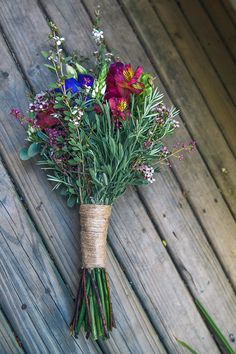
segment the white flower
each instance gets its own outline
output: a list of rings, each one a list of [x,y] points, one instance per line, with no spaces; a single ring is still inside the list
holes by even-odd
[[[56,42],[56,43],[58,46],[62,44],[61,43],[64,41],[64,37],[54,36],[53,38]]]
[[[92,35],[94,39],[97,44],[101,44],[101,43],[104,38],[103,31],[99,30],[95,28],[93,28]]]

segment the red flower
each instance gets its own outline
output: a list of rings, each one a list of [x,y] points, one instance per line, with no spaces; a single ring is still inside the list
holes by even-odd
[[[109,99],[109,104],[112,114],[113,117],[117,124],[119,120],[120,119],[125,120],[128,115],[129,117],[128,102],[126,98],[114,97]]]
[[[106,81],[107,86],[106,88],[105,99],[108,100],[113,97],[123,97],[129,99],[131,92],[138,95],[142,92],[144,88],[144,84],[138,81],[141,75],[143,70],[140,66],[134,72],[130,64],[124,64],[120,62],[115,63],[110,65],[110,66]]]
[[[99,115],[103,112],[102,111],[101,107],[97,104],[95,104],[93,108],[94,112],[98,115]]]
[[[55,109],[54,111],[53,107],[49,107],[47,110],[39,112],[36,113],[36,125],[42,129],[49,128],[53,127],[59,124],[60,124],[60,120],[54,117],[53,118],[53,113],[55,113]]]

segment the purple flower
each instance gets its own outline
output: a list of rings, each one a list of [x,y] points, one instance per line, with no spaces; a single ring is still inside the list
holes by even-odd
[[[81,87],[83,89],[89,88],[93,86],[94,80],[94,79],[91,75],[85,74],[78,74],[78,79],[79,87]]]

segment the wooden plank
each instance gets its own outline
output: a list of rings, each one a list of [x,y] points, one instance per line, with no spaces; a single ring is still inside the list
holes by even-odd
[[[79,251],[78,246],[79,240],[77,235],[79,227],[77,214],[78,210],[68,210],[63,201],[56,193],[51,192],[51,187],[47,181],[44,173],[35,167],[33,163],[22,163],[18,156],[18,150],[24,138],[24,130],[13,120],[9,116],[10,106],[26,107],[26,101],[25,97],[26,87],[19,74],[12,59],[7,51],[1,37],[1,59],[0,70],[4,75],[3,88],[1,102],[0,118],[2,125],[0,132],[1,139],[1,150],[15,180],[21,190],[38,227],[44,236],[44,240],[70,289],[75,294],[78,284]],[[112,291],[114,311],[117,315],[117,330],[114,331],[111,339],[102,345],[105,352],[119,353],[121,347],[123,353],[135,352],[140,353],[145,349],[152,353],[166,353],[147,317],[121,270],[110,249],[108,263],[109,272],[112,278]],[[68,322],[72,314],[73,303],[67,316]]]
[[[177,3],[178,6],[181,10],[184,15],[185,19],[188,24],[188,29],[191,28],[192,32],[191,38],[196,36],[210,61],[210,62],[215,69],[219,78],[220,78],[228,94],[232,99],[235,104],[236,100],[236,66],[235,62],[228,51],[210,20],[207,14],[204,9],[201,5],[199,1],[191,0],[178,0]],[[200,61],[197,62],[200,64]],[[235,32],[236,35],[236,29]]]
[[[192,300],[165,250],[162,246],[160,240],[156,243],[158,239],[157,235],[142,205],[140,205],[141,211],[139,214],[139,209],[135,208],[135,213],[131,213],[125,227],[130,229],[133,235],[139,232],[143,237],[143,232],[134,228],[136,224],[142,225],[141,229],[145,228],[148,220],[149,236],[155,243],[158,252],[154,253],[151,248],[152,255],[151,263],[143,265],[136,261],[136,255],[131,258],[132,263],[126,268],[127,274],[131,274],[129,268],[135,268],[136,272],[134,280],[136,285],[142,292],[142,299],[146,305],[147,302],[156,328],[160,331],[171,353],[178,353],[180,349],[174,338],[176,336],[187,341],[191,344],[208,352],[212,350],[217,353],[218,351],[195,307]],[[42,233],[47,241],[50,234],[53,237],[48,244],[52,243],[63,237],[64,241],[65,254],[73,258],[73,252],[70,252],[71,245],[67,238],[67,233],[69,238],[71,232],[74,238],[78,229],[78,221],[75,213],[74,217],[67,210],[62,208],[64,212],[58,215],[57,210],[61,202],[59,198],[53,200],[53,209],[48,202],[47,196],[44,198],[40,210],[35,210],[35,206],[40,205],[34,201],[37,195],[33,188],[30,190],[31,184],[36,185],[40,196],[44,189],[51,197],[44,179],[44,183],[38,183],[35,177],[35,167],[31,168],[32,164],[28,164],[28,175],[22,174],[23,168],[19,162],[17,174],[15,173],[13,164],[17,162],[10,163],[9,149],[13,155],[19,145],[19,141],[14,144],[11,140],[11,144],[1,147],[12,174],[20,187],[24,187],[26,193],[25,198],[29,206],[31,212],[36,221],[40,218],[35,215],[43,213],[43,219],[39,219],[42,224],[38,224]],[[37,48],[42,47],[43,40],[39,31],[35,33],[35,38],[31,39],[31,49],[29,53],[29,43],[24,43],[25,56],[32,57],[32,61],[36,61],[32,54],[40,52]],[[160,272],[153,287],[146,277],[146,273],[140,273],[140,278],[136,275],[142,267],[150,268],[150,275],[155,274],[158,268]],[[124,342],[127,341],[130,348],[133,342],[137,341],[136,337],[130,336],[130,332],[125,327],[125,322],[120,324],[118,322],[118,329],[123,328]],[[60,259],[61,268],[63,271],[63,265],[67,260],[59,248],[56,253],[51,244],[50,248],[58,264]],[[87,14],[83,12],[78,3],[75,3],[75,6],[71,9],[73,16],[80,14],[80,18],[88,20]],[[113,217],[113,223],[116,223],[118,229],[123,230],[124,222],[121,218],[117,219]],[[75,266],[66,279],[70,287],[72,282],[70,278],[75,276]],[[48,235],[45,230],[45,224],[49,222],[54,226]],[[81,51],[83,51],[82,44],[90,46],[88,36],[84,41],[80,38]],[[147,343],[141,343],[139,351],[148,351]],[[74,22],[78,27],[80,23],[72,16],[66,24]],[[61,10],[66,7],[61,5],[59,15],[55,10],[54,14],[57,18],[58,22],[61,16]],[[163,281],[167,279],[171,279],[166,290]],[[176,318],[181,318],[180,322],[184,326],[178,326],[176,322]],[[14,16],[19,16],[18,10],[15,7]],[[135,333],[138,329],[138,321],[132,333]],[[6,131],[8,122],[5,118],[4,124]],[[27,7],[27,13],[31,14],[31,8]],[[37,12],[37,18],[39,22],[41,14]],[[146,294],[143,286],[148,289],[148,294]],[[35,12],[35,4],[31,2],[33,9]],[[78,41],[78,32],[74,32],[74,37],[77,33],[76,37]],[[11,98],[13,103],[13,97],[19,97],[19,93]],[[24,4],[21,0],[21,12]],[[27,178],[27,184],[21,181]],[[103,344],[111,345],[110,341]],[[124,303],[124,312],[126,308],[126,303]],[[6,91],[11,93],[11,88]],[[156,302],[160,305],[157,309]],[[46,25],[42,23],[40,28]],[[27,42],[27,38],[24,38],[24,42]],[[30,81],[34,86],[34,80]],[[198,328],[198,332],[196,335],[196,328]],[[117,352],[115,349],[110,352]],[[29,190],[32,194],[29,196]],[[72,33],[70,28],[71,36],[72,39]],[[118,333],[114,331],[114,335]],[[135,348],[139,345],[134,345]]]
[[[0,241],[1,245],[0,252],[0,285],[1,305],[14,329],[27,352],[42,353],[51,353],[55,352],[62,353],[82,353],[80,352],[90,353],[99,352],[98,346],[87,340],[81,334],[79,342],[68,335],[70,319],[73,307],[73,302],[68,290],[63,282],[47,252],[42,242],[17,195],[6,171],[0,161],[0,176],[1,180],[0,193],[1,197],[0,202]]]
[[[132,189],[125,196],[120,199],[113,211],[113,216],[111,220],[110,241],[119,256],[119,259],[137,292],[149,315],[158,330],[166,345],[169,353],[179,353],[180,349],[176,344],[175,337],[180,338],[189,343],[199,352],[201,347],[206,345],[209,349],[202,349],[203,352],[213,352],[217,350],[211,341],[210,342],[206,332],[202,334],[203,329],[194,308],[192,308],[191,303],[183,283],[178,281],[177,271],[171,262],[164,246],[161,241],[160,235],[157,234],[140,200]],[[195,324],[194,335],[192,332],[192,320]],[[117,223],[117,219],[123,222]]]
[[[157,16],[164,26],[175,46],[191,76],[192,76],[192,82],[196,84],[201,94],[206,102],[216,121],[219,127],[227,141],[231,149],[236,156],[236,146],[235,141],[236,131],[235,116],[236,110],[224,87],[220,81],[208,58],[202,49],[200,44],[196,37],[193,34],[191,29],[176,3],[175,0],[168,1],[168,3],[164,0],[153,1],[153,6],[156,12]]]
[[[3,354],[23,354],[24,352],[23,348],[20,346],[10,327],[8,322],[1,310],[0,312],[0,353]]]
[[[227,13],[223,5],[221,0],[200,0],[200,1],[202,5],[205,9],[208,15],[215,27],[215,28],[221,37],[227,47],[228,51],[230,52],[234,59],[236,59],[236,28]]]
[[[232,5],[231,0],[221,0],[222,4],[227,12],[229,17],[231,18],[231,20],[235,26],[236,28],[236,11],[235,6]]]
[[[192,295],[201,301],[212,315],[227,338],[230,340],[230,333],[234,332],[236,328],[236,310],[235,295],[213,251],[206,238],[202,229],[195,218],[185,198],[176,184],[174,180],[170,178],[170,171],[167,170],[158,177],[158,185],[140,189],[141,196],[155,224],[161,232],[162,238],[167,242],[167,246],[174,260],[177,267],[191,290]],[[233,245],[228,244],[228,254],[235,266],[236,258],[236,240],[233,240]],[[222,237],[222,243],[224,243],[224,237]],[[236,350],[236,345],[232,344]]]

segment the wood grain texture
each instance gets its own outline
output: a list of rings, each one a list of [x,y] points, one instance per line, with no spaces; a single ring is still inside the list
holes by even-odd
[[[1,162],[0,164],[0,177],[1,181],[0,192],[0,241],[1,245],[0,268],[0,291],[1,305],[15,332],[16,332],[26,351],[30,353],[69,353],[94,353],[99,352],[98,346],[88,341],[81,334],[79,342],[68,335],[70,319],[73,309],[73,302],[66,287],[57,271],[32,223],[23,207],[5,170]]]
[[[236,279],[235,260],[231,251],[231,244],[235,244],[235,221],[222,198],[221,192],[214,183],[211,173],[206,167],[199,154],[195,153],[192,156],[181,163],[175,163],[174,169],[182,190],[207,234],[210,241],[216,251],[234,286],[236,286]],[[151,55],[158,73],[162,74],[160,78],[166,78],[165,85],[169,87],[169,92],[174,92],[179,103],[182,115],[188,124],[193,125],[194,131],[202,117],[206,117],[208,124],[210,118],[209,114],[202,100],[200,103],[197,90],[193,89],[193,84],[183,73],[183,65],[178,60],[178,56],[170,42],[167,47],[168,39],[165,33],[164,29],[158,21],[154,12],[150,6],[142,1],[137,1],[134,7],[130,1],[122,1],[124,7],[136,30],[148,51]],[[222,148],[221,155],[222,156],[221,163],[217,156],[213,157],[212,153],[204,154],[204,158],[207,158],[207,162],[212,164],[213,160],[215,165],[214,170],[214,178],[219,179],[224,179],[224,184],[230,199],[233,186],[231,189],[227,183],[228,177],[233,179],[235,172],[231,171],[231,177],[227,174],[223,174],[220,170],[220,165],[224,166],[225,159],[224,158],[227,154],[227,149]],[[133,53],[143,54],[144,69],[148,71],[153,69],[146,61],[141,46],[137,45],[137,41],[130,39],[128,45]],[[205,133],[202,125],[202,130],[197,139],[198,147],[201,152],[209,148],[209,138],[202,141],[201,137],[205,137],[208,132]],[[192,140],[184,127],[182,121],[182,126],[176,133],[175,140],[183,142]],[[125,31],[118,34],[113,42],[118,42],[120,37],[120,47],[123,51],[126,36]],[[217,147],[219,142],[222,138],[214,125],[213,119],[211,126],[216,134]],[[143,21],[144,18],[148,18],[151,25],[147,26]],[[212,140],[210,150],[215,149],[216,143]],[[230,157],[232,166],[235,166],[235,161],[233,157]],[[123,22],[120,28],[125,28],[126,24]],[[158,81],[160,87],[163,91],[163,88],[160,81]],[[171,80],[173,74],[177,79]],[[179,66],[173,73],[173,68]],[[189,86],[185,86],[187,79]],[[170,139],[170,144],[175,141],[174,140]],[[107,26],[112,25],[108,21]],[[158,41],[154,40],[158,35]],[[222,214],[222,219],[218,217]],[[133,58],[135,63],[135,54]],[[230,204],[233,206],[234,202]]]
[[[168,292],[161,295],[160,283],[156,284],[152,291],[150,287],[152,285],[146,283],[149,287],[149,299],[150,312],[152,312],[152,316],[155,320],[156,327],[161,330],[172,353],[176,353],[180,352],[179,346],[174,339],[174,335],[186,340],[193,344],[198,348],[203,347],[205,351],[211,352],[210,350],[217,352],[217,349],[213,342],[190,297],[179,276],[165,250],[161,249],[161,243],[159,240],[159,247],[163,254],[161,260],[158,260],[158,253],[156,254],[154,259],[157,265],[161,264],[163,257],[165,262],[167,265],[162,272],[165,279],[172,279],[171,285],[169,285]],[[68,254],[72,259],[74,252],[70,252],[71,245],[66,238],[68,230],[62,227],[63,218],[72,230],[71,229],[74,238],[76,234],[76,229],[78,226],[78,219],[72,217],[72,214],[66,211],[58,216],[56,212],[57,208],[56,196],[53,204],[56,203],[51,211],[47,201],[47,196],[43,201],[39,210],[35,210],[35,202],[30,202],[30,199],[35,197],[34,191],[32,189],[30,198],[28,198],[28,192],[26,198],[31,211],[35,216],[35,221],[40,219],[35,215],[43,213],[42,225],[38,225],[41,229],[42,235],[44,232],[45,238],[50,246],[50,249],[56,261],[61,264],[61,269],[63,270],[63,263],[67,261],[58,248],[57,252],[55,252],[51,243],[60,238],[64,238],[64,247],[66,250],[66,255]],[[149,220],[144,210],[141,205],[141,214],[139,214],[137,210],[130,215],[128,227],[136,224],[141,221],[144,214],[145,218],[143,224],[143,229],[146,224],[146,219]],[[138,340],[130,335],[131,331],[125,330],[125,323],[122,322],[118,327],[122,327],[124,331],[121,333],[127,336],[122,344],[122,346],[126,340],[131,347],[133,342]],[[50,218],[53,224],[53,228],[49,234],[53,236],[52,240],[47,240],[47,234],[45,234],[44,223],[47,223]],[[28,164],[28,178],[29,176],[28,184],[32,183],[30,179],[34,176],[35,167],[31,169],[32,164]],[[40,32],[36,32],[34,41],[30,45],[38,46],[38,41],[42,41]],[[180,317],[182,317],[182,323],[188,323],[187,330],[183,327],[177,326],[175,320]],[[31,57],[32,53],[37,52],[36,48],[30,51],[26,49],[31,43],[25,44],[25,51],[24,55]],[[163,306],[158,309],[154,306],[158,295],[163,302]],[[117,228],[122,229],[124,223],[122,219],[113,219],[117,226]],[[137,264],[136,257],[132,256],[132,262],[134,265],[130,264],[138,271],[141,264]],[[46,190],[45,183],[37,183],[38,192],[41,194],[41,189]],[[156,238],[156,233],[154,229],[150,227],[150,233],[155,241]],[[22,182],[17,177],[17,173],[14,173],[14,178],[17,180],[22,190]],[[136,278],[135,281],[142,290],[141,282],[135,273]],[[142,298],[145,303],[148,300],[147,295],[142,292]],[[148,339],[145,343],[141,343],[142,345],[139,350],[146,349]],[[5,160],[9,161],[7,150],[5,150]],[[138,320],[135,324],[135,329],[132,330],[137,332],[138,326]],[[159,315],[162,311],[161,317],[163,318],[163,322],[160,324]],[[24,187],[25,192],[29,191],[26,183],[25,182]],[[87,38],[84,41],[85,45],[90,45]],[[9,163],[9,168],[14,172],[14,167]],[[146,274],[144,273],[140,279],[144,281]],[[34,87],[33,77],[30,77],[30,81]],[[70,287],[71,281],[68,275],[67,280]],[[72,8],[72,14],[76,13],[76,8]],[[88,20],[85,13],[81,18]],[[198,334],[196,335],[195,331],[196,325],[198,328]],[[29,6],[27,9],[29,16],[31,12]],[[17,8],[16,8],[13,16],[17,16]],[[108,342],[106,346],[112,346],[112,342]],[[76,272],[72,271],[72,277],[75,277]],[[168,307],[168,316],[166,316],[166,307]],[[141,330],[146,337],[146,330],[142,330]],[[138,344],[133,343],[134,347],[138,348]],[[179,289],[176,296],[176,287],[179,287]],[[41,13],[37,13],[38,21]],[[115,352],[115,342],[113,350],[110,352]],[[81,37],[80,44],[82,46],[83,42]],[[58,14],[57,18],[59,22],[60,14]],[[124,303],[124,312],[126,308],[126,303]],[[17,145],[13,147],[14,152]],[[180,307],[175,305],[181,303]],[[22,10],[22,0],[21,2],[21,12]],[[23,39],[27,42],[27,37]],[[136,235],[137,231],[138,230],[134,229]],[[115,283],[116,278],[112,279]],[[31,62],[35,62],[33,58]],[[3,124],[7,124],[5,120]],[[56,231],[54,235],[54,227]],[[130,297],[126,297],[128,301]],[[70,269],[75,270],[75,267]],[[133,236],[135,235],[131,230]],[[35,8],[31,11],[35,11]],[[66,34],[64,30],[62,31]]]
[[[79,251],[78,224],[78,210],[73,211],[68,209],[62,199],[55,193],[51,192],[51,187],[47,181],[44,173],[39,169],[35,168],[34,163],[28,163],[22,164],[19,160],[17,152],[24,139],[24,131],[16,121],[10,120],[9,116],[10,106],[26,107],[26,100],[25,98],[26,88],[2,40],[1,45],[1,57],[5,59],[1,66],[1,70],[5,73],[4,90],[5,89],[1,115],[1,120],[3,128],[1,131],[2,152],[11,171],[18,185],[22,191],[29,206],[30,210],[38,224],[38,226],[44,236],[44,240],[48,247],[70,289],[75,294],[78,284]],[[155,352],[165,353],[165,351],[152,327],[149,322],[145,313],[136,298],[126,279],[122,276],[122,272],[114,258],[111,252],[109,252],[109,270],[112,277],[114,286],[112,286],[114,307],[115,312],[121,315],[117,318],[118,329],[113,334],[114,338],[102,345],[108,351],[115,353],[119,353],[120,346],[125,354],[133,350],[140,354],[145,347],[150,353]],[[41,81],[46,80],[47,71],[44,71],[44,76]],[[39,82],[37,81],[37,89],[42,88],[44,84],[39,88]],[[133,334],[138,332],[138,337]],[[29,54],[31,52],[29,44]]]
[[[199,1],[191,0],[177,0],[177,4],[185,18],[187,26],[188,32],[190,32],[192,38],[197,38],[198,41],[210,62],[209,64],[215,70],[223,85],[223,88],[233,100],[234,104],[236,103],[236,65],[234,60],[231,56],[210,20],[210,19]],[[198,47],[194,49],[198,52]],[[236,119],[234,119],[235,125],[236,123]],[[200,64],[199,59],[198,62]]]
[[[0,313],[0,353],[3,354],[24,354],[24,350],[23,349],[19,344],[11,329],[7,320],[1,310]]]
[[[78,221],[78,210],[74,211],[68,209],[64,204],[63,200],[58,197],[56,193],[51,192],[51,187],[47,181],[44,173],[34,166],[34,163],[22,163],[19,159],[17,151],[21,145],[24,138],[24,129],[16,122],[9,117],[9,112],[11,105],[16,106],[26,106],[25,92],[26,88],[2,40],[1,45],[1,57],[5,59],[1,66],[1,71],[9,74],[4,82],[5,98],[2,102],[0,117],[2,125],[1,134],[1,151],[16,182],[25,196],[25,200],[44,237],[44,240],[61,272],[68,286],[75,296],[78,284],[78,271],[80,260],[79,254]],[[144,347],[151,353],[165,353],[165,351],[152,327],[149,322],[145,313],[129,285],[114,257],[111,251],[109,251],[109,257],[108,266],[110,274],[112,278],[112,291],[114,311],[118,314],[117,319],[118,330],[114,331],[111,339],[102,345],[105,352],[118,353],[121,347],[124,354],[134,351],[141,354]],[[70,312],[67,319],[72,315],[73,304],[71,304]],[[67,294],[65,296],[71,298],[71,295]]]
[[[221,2],[227,12],[229,17],[236,28],[236,11],[235,6],[234,8],[231,2],[231,0],[221,0]]]
[[[234,59],[236,59],[236,32],[235,27],[228,14],[225,9],[221,0],[200,0],[201,3],[208,15],[214,25],[216,30],[224,42],[227,47],[228,50],[231,54]]]
[[[168,3],[164,0],[154,0],[152,3],[158,17],[164,25],[166,30],[169,35],[189,72],[197,86],[209,109],[212,113],[217,123],[224,135],[231,149],[236,156],[236,146],[235,142],[236,128],[235,120],[236,110],[224,87],[220,81],[215,71],[197,39],[193,33],[185,18],[174,0],[167,1]],[[146,1],[143,1],[144,6]]]

